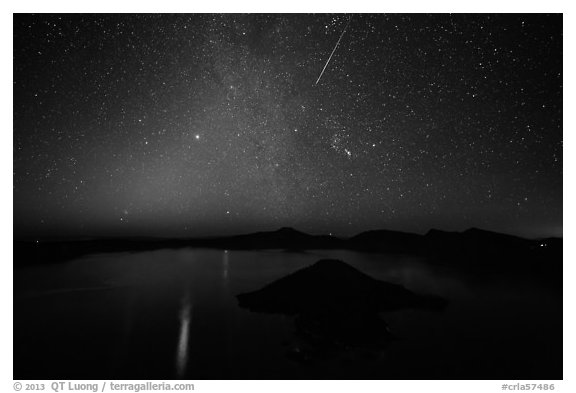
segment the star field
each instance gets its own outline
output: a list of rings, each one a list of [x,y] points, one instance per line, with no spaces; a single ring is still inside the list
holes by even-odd
[[[351,15],[340,14],[238,15],[181,14],[177,15],[14,15],[14,226],[17,235],[122,235],[193,236],[225,234],[292,226],[309,232],[348,235],[369,229],[382,228],[420,232],[433,228],[461,230],[472,226],[530,236],[562,235],[562,15],[354,14],[318,85],[314,85]]]

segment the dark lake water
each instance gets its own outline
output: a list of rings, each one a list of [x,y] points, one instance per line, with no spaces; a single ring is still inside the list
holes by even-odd
[[[60,264],[22,268],[14,270],[14,379],[21,379],[430,379],[562,379],[562,293],[519,275],[477,275],[431,265],[421,258],[362,253],[338,250],[295,253],[280,251],[228,251],[205,249],[182,249],[144,252],[94,255]],[[441,295],[450,301],[448,308],[441,312],[409,310],[382,314],[396,338],[379,351],[350,349],[302,363],[292,360],[286,353],[298,351],[307,345],[296,335],[292,317],[253,313],[238,307],[235,295],[255,290],[272,281],[326,257],[341,259],[373,277],[402,285],[416,292]]]

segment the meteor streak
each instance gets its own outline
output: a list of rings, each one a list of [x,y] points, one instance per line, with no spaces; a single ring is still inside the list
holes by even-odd
[[[316,85],[317,85],[330,61],[338,46],[350,23],[352,19],[352,16],[351,16],[345,27],[342,32],[338,40],[322,70],[315,84]]]

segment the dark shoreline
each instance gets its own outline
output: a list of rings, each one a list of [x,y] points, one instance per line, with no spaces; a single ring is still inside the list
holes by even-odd
[[[289,228],[282,228],[276,231],[212,238],[172,239],[150,238],[119,238],[67,241],[14,241],[14,268],[63,262],[90,254],[103,253],[150,251],[166,248],[207,248],[237,250],[251,250],[280,249],[292,252],[298,252],[316,249],[342,249],[351,251],[415,255],[425,257],[433,264],[453,266],[465,270],[475,270],[520,271],[534,275],[562,277],[562,258],[563,238],[550,238],[534,240],[472,228],[462,232],[447,232],[433,229],[424,235],[384,230],[368,231],[349,238],[342,238],[326,235],[311,235]]]

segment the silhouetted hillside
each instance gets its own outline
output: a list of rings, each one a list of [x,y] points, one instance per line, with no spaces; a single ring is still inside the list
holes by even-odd
[[[311,235],[288,227],[274,231],[215,238],[175,239],[134,238],[89,240],[61,242],[14,242],[14,265],[18,266],[59,262],[94,253],[133,251],[142,251],[165,248],[208,248],[256,250],[263,249],[307,250],[314,249],[346,249],[366,252],[397,253],[426,256],[432,263],[456,266],[462,268],[505,269],[528,268],[538,271],[562,273],[562,239],[553,238],[534,240],[474,228],[461,232],[449,232],[432,229],[425,235],[386,230],[367,231],[347,239],[324,235]]]
[[[220,248],[239,249],[310,249],[314,248],[321,249],[345,247],[344,241],[335,237],[324,235],[317,236],[304,233],[288,227],[284,227],[276,231],[268,232],[259,232],[251,234],[201,240],[200,238],[192,241],[207,246],[212,246]]]
[[[398,252],[419,253],[424,251],[424,237],[417,234],[396,231],[384,230],[374,230],[361,233],[349,239],[347,243],[349,248],[360,250],[390,252]]]
[[[562,249],[562,239],[530,240],[510,235],[472,228],[463,232],[448,232],[437,230],[430,230],[425,237],[427,255],[442,263],[474,265],[480,264],[486,266],[501,265],[528,266],[538,262],[542,262],[542,258],[548,259],[550,263],[554,260],[561,265]]]

